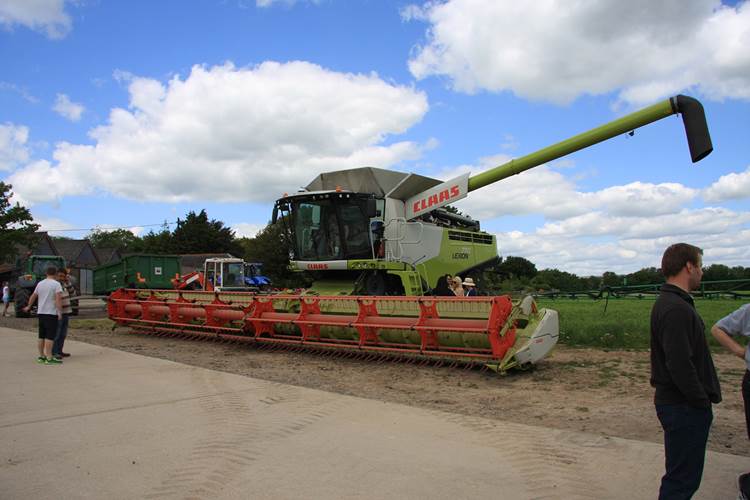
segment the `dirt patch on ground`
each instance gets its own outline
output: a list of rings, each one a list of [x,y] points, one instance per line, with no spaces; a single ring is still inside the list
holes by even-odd
[[[306,353],[262,350],[251,346],[151,337],[122,329],[72,330],[69,335],[70,339],[177,362],[261,379],[361,397],[462,414],[561,429],[576,430],[631,439],[661,442],[662,434],[652,403],[653,391],[649,384],[649,352],[579,349],[557,346],[553,353],[533,370],[500,376],[490,372],[389,362],[372,362]],[[714,357],[722,386],[724,401],[714,408],[715,419],[709,442],[710,450],[741,455],[750,455],[750,444],[746,434],[740,386],[744,370],[742,360],[723,353],[716,353]],[[0,318],[0,326],[36,331],[36,319]],[[75,351],[71,349],[73,355],[67,362],[75,363]]]

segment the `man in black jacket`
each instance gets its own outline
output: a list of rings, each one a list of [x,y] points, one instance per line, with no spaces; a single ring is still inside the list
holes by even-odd
[[[713,417],[711,404],[721,402],[720,386],[706,340],[704,323],[696,311],[689,292],[698,288],[702,275],[702,249],[685,243],[678,243],[667,248],[663,255],[661,268],[666,280],[653,307],[651,315],[651,384],[655,389],[656,413],[663,428],[666,460],[666,473],[662,478],[659,499],[690,499],[700,486],[709,430]]]

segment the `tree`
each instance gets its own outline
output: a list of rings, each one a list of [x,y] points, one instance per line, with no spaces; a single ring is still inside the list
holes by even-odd
[[[603,272],[602,279],[602,285],[605,286],[614,287],[622,285],[623,281],[622,277],[611,271]]]
[[[6,262],[11,260],[17,256],[17,245],[31,246],[35,239],[34,233],[38,230],[40,226],[33,222],[33,218],[29,210],[18,203],[12,204],[10,200],[12,196],[12,185],[0,181],[0,262]]]
[[[583,280],[574,274],[554,269],[545,269],[538,272],[532,281],[535,288],[544,288],[548,287],[552,289],[564,291],[582,291],[587,289]]]
[[[647,268],[643,268],[626,276],[628,285],[641,285],[656,284],[664,282],[664,278],[660,270],[654,267]]]
[[[733,275],[732,270],[728,266],[720,264],[713,264],[704,269],[702,281],[716,281],[732,279]]]
[[[197,214],[191,210],[186,216],[184,220],[178,218],[177,226],[172,235],[174,248],[177,253],[229,253],[238,254],[241,250],[234,237],[234,232],[231,228],[225,227],[223,222],[215,220],[209,220],[205,208]]]
[[[168,224],[165,222],[158,233],[156,233],[152,230],[143,236],[140,251],[152,254],[168,254],[175,253],[172,233],[170,232]]]
[[[138,251],[142,244],[141,239],[130,231],[125,229],[117,229],[109,231],[96,229],[86,237],[94,248],[114,248],[120,251]]]
[[[533,278],[537,273],[536,266],[528,260],[522,257],[508,256],[503,261],[497,268],[498,272],[505,278]]]
[[[280,222],[276,224],[269,224],[253,238],[244,238],[240,240],[243,251],[243,259],[249,262],[257,261],[263,263],[263,273],[268,276],[274,286],[281,288],[286,287],[290,288],[303,287],[310,285],[310,277],[308,273],[296,272],[288,269],[289,259],[289,243],[284,233],[284,225]]]

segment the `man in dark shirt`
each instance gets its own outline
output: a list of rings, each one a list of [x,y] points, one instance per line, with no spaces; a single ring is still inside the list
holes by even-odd
[[[708,434],[713,417],[711,404],[721,402],[720,386],[706,340],[704,323],[696,311],[689,292],[698,288],[702,275],[702,249],[685,243],[678,243],[667,248],[663,255],[661,268],[666,280],[653,307],[651,315],[651,384],[655,389],[654,401],[657,415],[664,431],[664,443],[666,459],[666,473],[662,478],[659,499],[690,499],[701,483]]]

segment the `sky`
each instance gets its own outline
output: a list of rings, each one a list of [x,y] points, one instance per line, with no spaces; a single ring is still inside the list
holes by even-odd
[[[630,272],[659,265],[665,247],[682,240],[704,248],[704,264],[750,265],[750,3],[703,0],[562,1],[451,0],[426,2],[378,0],[130,0],[0,0],[0,180],[13,185],[14,200],[28,207],[41,227],[56,236],[83,237],[93,229],[127,228],[141,235],[201,209],[249,238],[269,222],[274,199],[305,186],[320,172],[368,166],[415,173],[446,180],[465,172],[478,173],[680,93],[703,102],[715,151],[700,163],[691,163],[680,117],[670,117],[473,192],[455,205],[496,236],[500,255],[526,257],[540,269],[555,268],[581,275]]]

